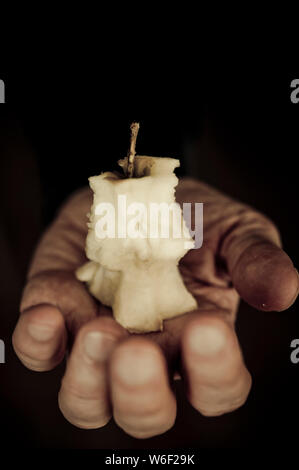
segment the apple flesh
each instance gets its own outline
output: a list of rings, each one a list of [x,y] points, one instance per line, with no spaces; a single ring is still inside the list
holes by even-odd
[[[175,190],[178,180],[173,170],[180,165],[179,160],[170,158],[135,156],[133,178],[127,178],[112,172],[108,172],[89,178],[89,182],[94,194],[93,203],[89,214],[88,233],[86,241],[86,255],[90,261],[77,269],[76,275],[79,280],[86,282],[90,293],[105,305],[112,307],[114,318],[130,332],[140,333],[163,330],[163,320],[174,317],[196,308],[198,304],[186,287],[178,269],[179,261],[194,244],[183,219],[181,221],[183,229],[181,238],[172,237],[173,224],[177,222],[169,215],[169,238],[158,237],[132,238],[107,237],[101,238],[97,237],[96,225],[100,217],[96,212],[97,205],[104,202],[117,206],[118,195],[126,195],[126,206],[139,201],[147,207],[152,203],[175,203]],[[127,158],[119,161],[126,173]],[[159,219],[159,235],[161,227],[161,219]],[[116,235],[118,217],[116,212]]]

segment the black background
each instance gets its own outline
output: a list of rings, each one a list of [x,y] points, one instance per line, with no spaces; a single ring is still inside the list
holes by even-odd
[[[206,418],[197,413],[186,401],[179,382],[176,387],[179,402],[176,426],[164,435],[141,441],[128,436],[112,422],[102,429],[91,431],[77,429],[65,421],[57,408],[57,395],[64,364],[54,371],[40,374],[26,370],[14,355],[11,345],[11,334],[18,317],[18,305],[28,263],[36,242],[42,230],[52,220],[59,205],[73,190],[87,184],[87,178],[104,170],[116,168],[116,161],[126,154],[129,141],[129,124],[134,120],[140,121],[141,127],[137,144],[137,154],[180,157],[182,164],[178,174],[195,176],[252,205],[272,218],[280,228],[284,248],[298,268],[299,262],[297,208],[299,130],[299,106],[290,102],[290,83],[297,75],[278,75],[274,73],[229,74],[222,70],[212,77],[178,67],[169,74],[125,74],[121,71],[89,73],[1,74],[6,84],[6,105],[0,105],[1,262],[0,285],[1,304],[0,317],[0,336],[6,343],[6,364],[0,366],[0,397],[1,445],[5,447],[46,448],[167,448],[173,447],[219,448],[296,447],[297,434],[293,429],[299,418],[297,379],[299,367],[290,362],[290,341],[299,336],[296,304],[284,313],[258,312],[242,302],[237,325],[246,363],[253,376],[253,388],[247,402],[241,409],[218,418]]]

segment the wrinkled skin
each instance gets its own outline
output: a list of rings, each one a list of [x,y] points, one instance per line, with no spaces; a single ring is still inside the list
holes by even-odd
[[[173,392],[173,378],[182,378],[191,404],[203,415],[215,416],[235,410],[246,401],[251,385],[251,377],[244,363],[234,326],[240,296],[251,305],[259,310],[280,311],[287,309],[296,299],[298,292],[298,274],[289,258],[282,249],[278,231],[271,221],[251,208],[233,200],[202,183],[189,178],[180,180],[176,193],[178,202],[204,202],[204,239],[202,248],[189,251],[181,261],[180,268],[186,284],[198,301],[198,310],[164,321],[164,332],[141,334],[130,334],[116,323],[109,308],[99,305],[89,294],[85,286],[74,277],[74,270],[86,261],[84,249],[87,231],[86,216],[92,202],[92,194],[89,188],[78,191],[64,204],[54,222],[45,233],[36,250],[29,272],[20,307],[21,314],[13,335],[13,344],[18,357],[28,368],[38,371],[50,370],[62,361],[67,349],[71,350],[68,357],[66,370],[59,394],[59,406],[66,419],[80,428],[96,428],[104,426],[113,416],[117,424],[135,438],[146,438],[163,433],[173,426],[176,415],[176,402]]]

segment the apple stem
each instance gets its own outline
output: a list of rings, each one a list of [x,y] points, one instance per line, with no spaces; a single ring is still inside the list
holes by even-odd
[[[136,153],[136,142],[139,129],[140,125],[136,122],[133,122],[130,127],[131,133],[131,137],[130,146],[127,157],[128,161],[127,170],[127,177],[131,178],[132,176],[133,178],[134,168],[134,161]]]

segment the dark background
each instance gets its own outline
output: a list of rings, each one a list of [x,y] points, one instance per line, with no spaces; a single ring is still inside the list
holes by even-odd
[[[296,447],[297,433],[292,430],[299,418],[297,383],[299,367],[290,362],[290,341],[299,337],[299,328],[296,305],[282,313],[259,312],[242,302],[237,325],[246,363],[253,376],[253,387],[247,402],[239,411],[216,418],[204,418],[189,405],[177,382],[178,415],[175,427],[163,435],[145,440],[137,440],[127,435],[112,422],[102,429],[91,431],[77,429],[64,420],[58,409],[57,396],[64,365],[51,372],[37,373],[26,370],[15,356],[11,344],[11,335],[18,317],[18,306],[28,264],[34,247],[43,229],[51,222],[59,205],[72,191],[87,184],[87,177],[116,167],[116,161],[126,155],[129,142],[129,124],[134,120],[140,121],[141,127],[137,144],[137,153],[181,158],[182,165],[178,174],[195,176],[252,205],[272,218],[280,229],[284,246],[297,268],[299,263],[297,192],[298,183],[297,168],[299,141],[299,106],[290,102],[290,83],[297,75],[278,76],[274,73],[228,74],[222,71],[212,78],[202,73],[194,74],[187,70],[179,76],[176,69],[168,76],[162,74],[125,77],[123,73],[71,74],[0,75],[6,84],[6,105],[0,105],[0,263],[0,337],[6,344],[6,364],[0,364],[0,399],[1,447],[28,448],[183,448],[229,448],[275,446]]]

